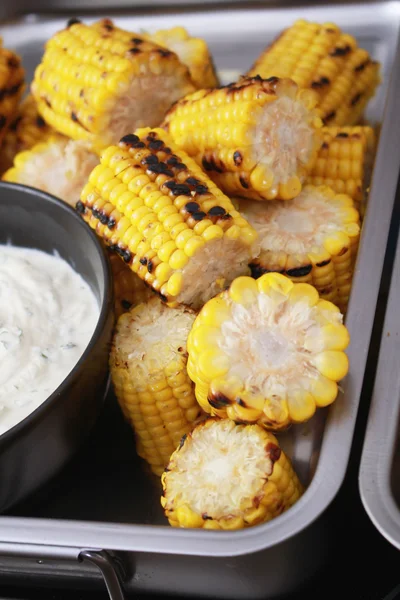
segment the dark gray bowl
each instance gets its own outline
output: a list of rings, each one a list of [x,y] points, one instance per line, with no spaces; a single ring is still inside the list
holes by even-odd
[[[75,452],[91,430],[102,407],[108,380],[108,356],[114,320],[112,305],[112,284],[110,266],[107,256],[99,240],[77,213],[59,199],[27,186],[0,182],[0,245],[10,241],[14,245],[34,248],[51,253],[55,250],[65,259],[73,265],[75,269],[90,285],[99,303],[100,315],[94,334],[84,354],[64,381],[49,398],[25,419],[0,436],[0,511],[3,511],[32,492],[56,473]]]

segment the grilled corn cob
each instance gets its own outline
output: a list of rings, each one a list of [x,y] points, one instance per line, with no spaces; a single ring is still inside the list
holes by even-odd
[[[6,181],[28,185],[57,196],[72,206],[74,206],[90,173],[99,161],[98,156],[89,150],[85,142],[71,140],[59,134],[53,134],[46,140],[35,145],[31,149],[18,153],[15,157],[13,167],[4,173],[2,179]]]
[[[349,342],[349,336],[338,308],[328,301],[320,299],[317,290],[309,284],[293,282],[282,274],[268,273],[256,280],[249,277],[239,277],[231,285],[229,289],[207,302],[195,320],[188,338],[188,373],[195,385],[196,398],[205,411],[223,418],[227,417],[237,422],[256,423],[273,430],[283,429],[293,422],[303,422],[311,418],[317,407],[327,406],[335,400],[338,392],[337,382],[348,373],[348,360],[344,351]]]
[[[368,52],[358,46],[354,37],[342,32],[338,26],[332,23],[319,24],[303,20],[299,20],[281,34],[261,55],[246,75],[266,78],[273,76],[292,78],[301,88],[316,90],[319,96],[318,107],[322,118],[327,125],[354,125],[360,122],[367,104],[375,92],[380,81],[380,63],[372,60]]]
[[[331,189],[325,186],[306,186],[298,197],[287,203],[272,202],[265,206],[257,202],[241,201],[239,210],[259,234],[257,256],[250,263],[252,275],[256,278],[267,272],[279,272],[288,276],[295,282],[310,283],[316,288],[321,298],[331,301],[344,313],[347,306],[360,234],[359,215],[351,198],[341,194],[336,195]]]
[[[242,80],[238,83],[214,90],[201,90],[180,100],[168,113],[163,125],[170,133],[176,144],[196,160],[226,194],[236,194],[257,200],[288,199],[295,197],[300,191],[306,174],[311,168],[321,142],[317,130],[321,123],[314,113],[313,108],[317,98],[313,91],[299,90],[293,81],[273,78],[265,82],[259,78]]]
[[[195,398],[192,384],[186,372],[187,357],[186,342],[189,331],[196,314],[187,308],[169,309],[157,297],[153,297],[146,304],[142,304],[119,317],[110,355],[111,376],[117,398],[124,415],[133,428],[136,438],[138,454],[148,463],[155,474],[160,475],[169,461],[170,456],[177,446],[182,436],[191,430],[203,414]]]
[[[19,152],[30,149],[34,145],[40,141],[44,141],[54,133],[39,114],[37,110],[36,102],[32,96],[28,95],[21,103],[15,118],[12,122],[3,140],[0,152],[0,174],[12,167],[14,158]]]
[[[233,530],[256,525],[273,519],[291,507],[301,496],[303,488],[288,458],[281,449],[275,436],[257,425],[240,425],[226,419],[209,419],[199,425],[183,439],[179,447],[172,455],[167,468],[162,477],[163,492],[161,503],[170,524],[175,527]]]
[[[323,143],[313,168],[308,177],[307,182],[314,185],[326,185],[330,187],[337,193],[344,193],[352,197],[358,211],[363,215],[370,182],[376,142],[374,129],[367,126],[361,127],[355,126],[353,127],[324,127],[322,131],[323,137]]]
[[[122,261],[118,255],[108,250],[112,270],[114,294],[114,310],[117,318],[123,313],[140,304],[149,300],[154,295],[148,286]]]
[[[170,29],[163,30],[159,30],[152,34],[146,34],[144,37],[150,41],[168,49],[176,53],[182,63],[188,67],[193,82],[198,89],[218,87],[219,83],[212,56],[206,43],[203,39],[191,37],[185,28],[177,26]]]
[[[3,42],[0,36],[0,146],[11,123],[15,116],[24,88],[24,84],[25,72],[22,66],[20,57],[12,51],[3,47]]]
[[[256,233],[238,213],[230,201],[186,154],[177,150],[164,130],[145,128],[123,137],[119,146],[111,146],[102,154],[101,163],[92,173],[77,205],[77,209],[88,223],[107,244],[116,250],[126,263],[172,307],[181,303],[197,308],[227,285],[238,275],[249,272],[248,265]]]
[[[55,129],[73,139],[89,141],[96,148],[101,148],[118,141],[123,134],[138,127],[159,125],[171,104],[182,96],[194,90],[187,67],[181,63],[175,54],[152,43],[139,36],[117,28],[108,18],[88,26],[75,20],[70,26],[54,35],[47,43],[42,61],[36,69],[32,88],[41,116]]]

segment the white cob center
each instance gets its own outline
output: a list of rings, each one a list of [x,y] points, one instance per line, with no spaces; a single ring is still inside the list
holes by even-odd
[[[274,174],[274,184],[285,183],[293,176],[297,175],[299,163],[307,164],[310,158],[314,143],[314,130],[310,124],[310,114],[308,110],[301,102],[287,96],[283,96],[274,101],[266,104],[256,125],[255,144],[256,162],[270,168]]]
[[[242,381],[246,392],[277,400],[286,397],[288,391],[307,388],[305,379],[319,377],[319,373],[314,363],[315,356],[323,349],[324,339],[321,325],[316,318],[316,311],[320,310],[301,301],[294,303],[278,292],[268,295],[260,293],[253,304],[246,306],[231,302],[231,319],[222,324],[222,335],[218,345],[229,358],[230,369],[226,376],[238,378]],[[323,316],[331,322],[340,323],[341,314],[330,313]],[[312,339],[312,351],[305,346]]]
[[[92,171],[99,161],[98,157],[87,149],[86,142],[70,140],[61,136],[47,143],[41,142],[32,148],[33,152],[21,166],[18,175],[18,182],[35,187],[43,191],[57,196],[72,206],[75,206],[83,187]],[[35,151],[40,146],[43,150]]]
[[[253,500],[256,496],[260,499],[265,481],[272,472],[272,463],[265,449],[265,441],[261,438],[258,427],[238,427],[228,419],[212,423],[209,427],[202,426],[194,430],[191,437],[175,455],[175,467],[168,473],[167,500],[179,492],[179,505],[186,504],[195,512],[201,515],[205,514],[215,519],[225,517],[242,515],[244,510],[253,506]]]
[[[237,276],[246,275],[249,271],[248,264],[250,260],[250,249],[238,240],[230,240],[224,236],[206,243],[189,261],[182,271],[183,279],[182,291],[177,298],[179,303],[189,305],[196,309],[200,308],[210,299],[227,287]]]
[[[333,234],[343,231],[344,221],[337,206],[332,202],[332,198],[324,195],[322,191],[318,191],[314,188],[310,189],[306,187],[295,199],[283,202],[279,201],[264,203],[245,201],[241,201],[240,210],[244,216],[259,234],[258,242],[262,250],[274,252],[285,252],[290,254],[311,252],[318,248],[323,247],[324,241]]]
[[[163,371],[174,359],[181,360],[186,351],[187,338],[196,315],[187,309],[179,307],[175,309],[167,308],[158,298],[154,297],[135,309],[133,313],[127,313],[120,318],[114,342],[118,350],[118,355],[122,361],[126,361],[132,365],[135,375],[135,388],[144,390],[148,388],[149,384],[154,383],[164,376]]]

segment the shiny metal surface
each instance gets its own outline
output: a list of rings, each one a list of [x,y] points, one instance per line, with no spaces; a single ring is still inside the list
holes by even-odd
[[[68,493],[68,499],[59,495],[43,499],[33,508],[24,506],[18,513],[0,517],[0,573],[7,573],[11,564],[20,565],[19,572],[79,579],[79,565],[69,561],[79,547],[117,551],[127,566],[135,564],[135,574],[125,582],[127,589],[236,598],[272,598],[293,588],[324,559],[330,533],[319,518],[338,493],[346,471],[363,380],[400,164],[398,145],[400,134],[397,100],[400,89],[400,54],[397,47],[400,17],[400,1],[364,5],[358,4],[324,5],[274,9],[261,7],[209,10],[206,5],[199,11],[179,13],[178,8],[165,14],[116,15],[101,13],[88,16],[88,21],[107,15],[115,19],[116,24],[133,31],[149,30],[181,24],[193,34],[204,37],[208,42],[223,80],[227,83],[249,67],[260,52],[279,31],[300,17],[322,22],[333,21],[355,36],[383,65],[383,82],[377,95],[368,107],[367,118],[382,128],[347,319],[352,341],[348,351],[351,367],[349,375],[343,383],[344,392],[329,410],[320,410],[308,424],[294,427],[279,438],[308,490],[295,506],[271,522],[242,531],[224,532],[173,529],[168,526],[160,508],[158,483],[153,485],[134,456],[132,438],[122,445],[123,431],[117,427],[104,430],[103,444],[111,448],[111,458],[104,456],[105,469],[99,462],[95,478],[68,479],[57,484]],[[65,18],[30,16],[18,23],[0,28],[5,44],[16,47],[22,55],[30,78],[41,55],[44,41],[65,24]],[[38,556],[42,549],[51,557],[50,565],[38,565],[36,559],[26,566],[23,549],[35,543]]]
[[[400,550],[400,315],[399,311],[400,293],[400,239],[399,239],[384,324],[377,372],[364,443],[359,476],[359,488],[363,504],[371,520],[384,537]]]

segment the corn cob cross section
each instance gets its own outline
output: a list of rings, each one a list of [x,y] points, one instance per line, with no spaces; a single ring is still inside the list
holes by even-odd
[[[3,174],[2,180],[31,186],[56,196],[72,206],[74,206],[90,173],[99,162],[99,157],[89,149],[86,142],[70,140],[64,136],[53,132],[43,141],[37,143],[31,149],[20,152],[15,156],[13,166]]]
[[[204,39],[191,37],[186,29],[180,26],[177,26],[170,29],[163,30],[159,30],[151,34],[145,34],[145,38],[176,53],[182,63],[188,67],[193,82],[198,89],[218,87],[219,82],[212,56]]]
[[[376,146],[376,136],[373,128],[368,126],[338,127],[331,126],[322,128],[323,142],[315,163],[306,182],[317,186],[324,185],[329,186],[338,194],[345,193],[354,199],[355,206],[362,216],[364,215]]]
[[[124,133],[141,126],[155,126],[159,125],[170,105],[184,95],[195,89],[186,66],[181,63],[176,54],[146,40],[142,37],[117,28],[110,19],[104,19],[92,25],[86,25],[75,20],[70,26],[54,35],[47,43],[42,61],[36,70],[31,88],[41,114],[47,123],[71,139],[84,140],[99,148],[116,143]]]
[[[137,452],[148,463],[155,474],[161,475],[172,453],[178,445],[182,436],[190,431],[204,415],[196,400],[192,384],[186,372],[187,356],[186,343],[188,334],[196,314],[187,308],[168,309],[156,296],[121,316],[118,321],[110,355],[110,368],[112,381],[119,404],[126,418],[133,428],[137,444]]]
[[[138,305],[146,302],[154,296],[152,290],[122,261],[118,255],[108,249],[113,279],[114,297],[114,306],[115,314],[117,318],[123,313],[128,311]]]
[[[290,277],[293,281],[313,284],[321,298],[336,303],[344,314],[347,307],[360,234],[359,214],[349,196],[334,193],[331,189],[325,186],[306,186],[297,198],[285,203],[272,201],[265,206],[259,203],[243,200],[239,205],[240,212],[258,232],[257,255],[250,263],[252,274],[255,278],[267,272],[280,272]]]
[[[160,501],[171,526],[187,528],[203,528],[209,530],[233,530],[253,526],[271,520],[290,508],[303,493],[303,487],[294,470],[289,459],[281,449],[275,436],[257,425],[242,425],[226,419],[208,419],[189,433],[172,455],[167,468],[162,476],[163,494]]]
[[[194,158],[225,193],[246,197],[257,200],[288,199],[295,197],[300,191],[306,175],[313,165],[321,142],[318,130],[321,124],[320,119],[316,117],[313,108],[317,100],[316,94],[310,90],[299,90],[296,84],[290,80],[273,77],[265,81],[258,77],[242,79],[237,83],[213,90],[201,90],[182,99],[169,111],[163,124],[178,146]]]
[[[287,29],[265,49],[248,72],[247,77],[259,75],[265,79],[272,76],[292,78],[302,89],[314,89],[319,95],[318,107],[321,117],[326,125],[357,125],[361,119],[368,102],[374,94],[380,82],[380,64],[372,59],[366,50],[358,47],[355,38],[341,31],[339,27],[333,23],[320,24],[300,19]]]
[[[246,274],[256,233],[234,208],[231,202],[186,154],[178,151],[164,130],[145,128],[123,137],[119,146],[111,146],[102,154],[101,164],[93,170],[76,207],[88,223],[107,244],[116,251],[127,264],[172,307],[182,303],[197,308],[241,274]]]
[[[338,391],[337,383],[348,373],[348,359],[344,351],[349,343],[349,334],[342,322],[342,315],[337,307],[328,301],[320,299],[317,291],[310,284],[294,283],[286,276],[276,273],[268,273],[256,280],[246,277],[238,277],[227,290],[209,301],[196,318],[188,338],[188,373],[195,385],[196,398],[204,410],[212,415],[231,419],[236,422],[257,423],[271,430],[283,429],[291,423],[306,421],[312,417],[317,407],[327,406],[336,399]]]
[[[45,122],[38,112],[36,103],[32,95],[28,95],[21,103],[15,117],[10,126],[4,138],[0,154],[0,174],[12,167],[14,158],[18,153],[29,149],[37,143],[45,140],[55,133]]]
[[[20,56],[8,49],[4,48],[2,39],[0,36],[0,146],[8,129],[14,118],[21,98],[24,90],[24,86],[25,72],[23,68]]]

